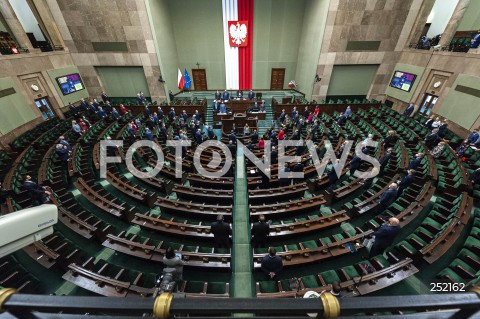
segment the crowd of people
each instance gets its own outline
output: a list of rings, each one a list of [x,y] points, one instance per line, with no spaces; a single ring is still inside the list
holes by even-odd
[[[204,122],[198,110],[189,115],[184,109],[179,115],[172,106],[165,113],[160,105],[153,113],[141,91],[137,95],[137,103],[145,105],[143,122],[138,117],[127,124],[128,138],[133,142],[139,138],[139,129],[144,126],[144,140],[155,141],[154,131],[160,131],[165,143],[168,136],[170,127],[166,127],[164,117],[168,116],[174,132],[179,134],[171,137],[177,140],[188,140],[190,136],[197,145],[208,139],[216,139],[213,129],[208,123]],[[278,142],[284,140],[299,140],[304,127],[309,137],[315,137],[319,132],[321,123],[319,106],[312,111],[306,106],[302,113],[294,106],[290,115],[283,110],[278,118],[273,121],[271,127],[260,137],[256,129],[245,124],[240,135],[248,138],[247,148],[252,151],[264,149],[266,141],[271,142],[270,165],[278,164]],[[420,169],[425,156],[431,156],[436,159],[440,159],[449,142],[445,139],[448,127],[448,120],[431,115],[422,125],[430,131],[424,139],[425,146],[430,150],[429,154],[417,153],[404,169],[404,176],[394,183],[390,183],[375,204],[375,212],[379,216],[395,202],[415,180],[415,172]],[[121,121],[130,111],[122,104],[117,107],[111,106],[108,95],[103,91],[101,95],[103,103],[99,103],[95,98],[90,101],[81,99],[79,106],[69,105],[74,118],[72,122],[72,136],[76,140],[88,131],[94,121]],[[261,269],[267,279],[276,280],[283,267],[282,258],[277,255],[275,248],[269,246],[270,225],[272,221],[267,221],[263,214],[251,226],[251,241],[253,248],[268,248],[268,253],[262,258]],[[385,150],[378,160],[380,166],[370,169],[370,176],[361,180],[364,191],[368,191],[375,179],[380,177],[385,173],[399,137],[394,130],[390,130],[383,140],[379,140]],[[401,228],[398,218],[391,218],[374,233],[375,240],[370,250],[369,258],[383,253],[394,241]],[[217,220],[211,224],[210,233],[214,235],[215,248],[220,249],[229,249],[231,245],[232,228],[222,215],[218,215]],[[34,206],[49,202],[51,193],[49,188],[37,184],[28,174],[24,180],[23,187],[28,193]],[[303,162],[287,163],[279,168],[279,172],[287,173],[278,179],[278,187],[285,187],[300,181],[288,173],[303,172],[305,167]],[[182,280],[184,262],[181,255],[168,246],[163,259],[164,266],[174,269],[177,279]],[[63,167],[67,167],[72,153],[72,145],[61,135],[55,145],[55,152]],[[479,131],[475,129],[456,150],[456,155],[462,158],[469,147],[478,147],[480,143]],[[225,101],[230,100],[230,93],[226,90],[221,94],[218,90],[215,94],[214,113],[226,113]],[[338,173],[342,168],[338,159],[327,172],[329,189],[333,190],[341,177]],[[360,154],[353,154],[347,163],[349,176],[354,176],[365,165]],[[372,144],[379,138],[370,133],[361,143],[362,154],[371,154]],[[344,127],[352,113],[350,106],[335,119],[339,126]],[[238,135],[237,129],[233,129],[228,136],[229,141],[228,148],[235,154]],[[271,187],[271,179],[263,172],[259,172],[262,178],[259,187],[266,189]],[[480,167],[468,176],[472,184],[480,184]],[[311,151],[316,152],[319,158],[323,157],[325,149],[316,143]],[[296,146],[295,155],[303,155],[307,150],[305,145]],[[408,117],[414,112],[414,105],[409,105],[403,114]],[[264,111],[265,100],[259,106],[255,100],[254,110]],[[5,196],[0,184],[0,203],[3,209]],[[252,102],[255,98],[254,91],[248,91],[248,99]],[[339,149],[336,155],[340,157],[346,145],[346,141]],[[236,98],[243,99],[243,91],[237,91]],[[261,160],[265,163],[267,158],[264,154]]]
[[[243,91],[238,89],[235,95],[231,94],[226,90],[222,93],[217,90],[215,94],[215,97],[213,101],[213,114],[227,114],[231,112],[228,107],[226,103],[232,100],[246,100],[250,101],[254,104],[246,110],[247,113],[254,112],[266,112],[266,107],[265,100],[257,100],[255,93],[252,89],[248,93],[247,98],[244,98]]]

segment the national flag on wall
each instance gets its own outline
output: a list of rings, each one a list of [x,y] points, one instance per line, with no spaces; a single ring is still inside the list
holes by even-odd
[[[182,73],[178,67],[178,88],[181,90],[183,90],[185,85],[185,80],[182,74]]]
[[[252,88],[252,73],[253,45],[252,38],[253,40],[254,0],[222,0],[222,5],[224,36],[225,64],[226,88],[233,90],[248,90]]]
[[[248,44],[248,35],[249,31],[247,27],[248,23],[248,21],[228,21],[229,43],[231,47],[246,47]]]
[[[186,67],[184,70],[184,89],[190,89],[191,85],[191,80],[188,73]]]

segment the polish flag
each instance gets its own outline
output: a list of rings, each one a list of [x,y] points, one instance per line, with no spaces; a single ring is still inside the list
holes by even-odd
[[[181,90],[185,89],[184,88],[185,82],[184,77],[181,71],[180,70],[179,68],[178,70],[178,88]]]
[[[224,36],[225,64],[226,78],[226,88],[233,90],[248,90],[252,88],[252,72],[253,38],[254,0],[222,0],[222,5]]]

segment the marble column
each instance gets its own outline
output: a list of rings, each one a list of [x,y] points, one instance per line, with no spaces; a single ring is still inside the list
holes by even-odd
[[[453,38],[457,30],[458,26],[462,19],[468,7],[470,0],[459,0],[459,1],[443,33],[439,44],[441,47],[449,45]]]
[[[38,13],[38,17],[36,14],[37,21],[40,18],[51,42],[52,46],[58,45],[64,47],[63,40],[62,42],[61,36],[54,19],[47,4],[44,0],[29,0],[35,7]]]
[[[33,48],[31,43],[24,29],[10,4],[8,0],[0,0],[0,12],[4,18],[10,29],[14,38],[15,38],[19,46],[25,49],[27,49],[31,52],[35,52],[40,51]]]
[[[422,5],[420,10],[420,14],[418,15],[416,20],[415,23],[415,28],[410,39],[410,43],[416,43],[419,41],[423,31],[429,15],[434,5],[435,1],[436,0],[425,0]]]

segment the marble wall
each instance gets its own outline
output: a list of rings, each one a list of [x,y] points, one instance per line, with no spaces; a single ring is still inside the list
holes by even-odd
[[[95,66],[142,66],[144,71],[152,98],[161,101],[165,99],[165,91],[163,85],[158,80],[161,72],[157,57],[144,0],[85,0],[81,1],[73,0],[47,0],[49,6],[66,46],[72,57],[74,64],[78,66],[85,84],[91,95],[98,96],[104,88],[95,70]],[[127,48],[127,52],[99,52],[94,49],[93,42],[123,42]]]
[[[402,53],[399,59],[399,63],[423,67],[425,68],[423,75],[418,81],[418,85],[409,102],[417,105],[421,103],[425,93],[429,93],[440,97],[431,112],[437,114],[442,107],[448,107],[448,105],[443,105],[445,99],[453,88],[455,82],[460,75],[465,75],[478,77],[480,73],[480,54],[472,53],[460,53],[444,51],[426,51],[422,50],[406,49]],[[454,122],[450,125],[456,134],[463,135],[470,130],[480,125],[480,116],[475,112],[470,113],[475,117],[475,123],[469,127],[466,127]],[[395,109],[402,110],[406,107],[407,102],[396,101]],[[434,88],[432,84],[439,81],[442,83],[440,87]],[[479,107],[476,104],[472,106],[475,110]],[[476,100],[480,103],[480,99]]]
[[[394,67],[407,43],[423,0],[406,0],[402,1],[386,0],[331,0],[327,20],[320,56],[317,68],[317,74],[323,79],[314,85],[312,98],[318,100],[324,99],[327,95],[329,83],[334,65],[350,64],[375,64],[379,65],[368,94],[368,98],[383,99],[388,81]],[[379,46],[377,51],[347,51],[347,46],[350,41],[379,41]]]

